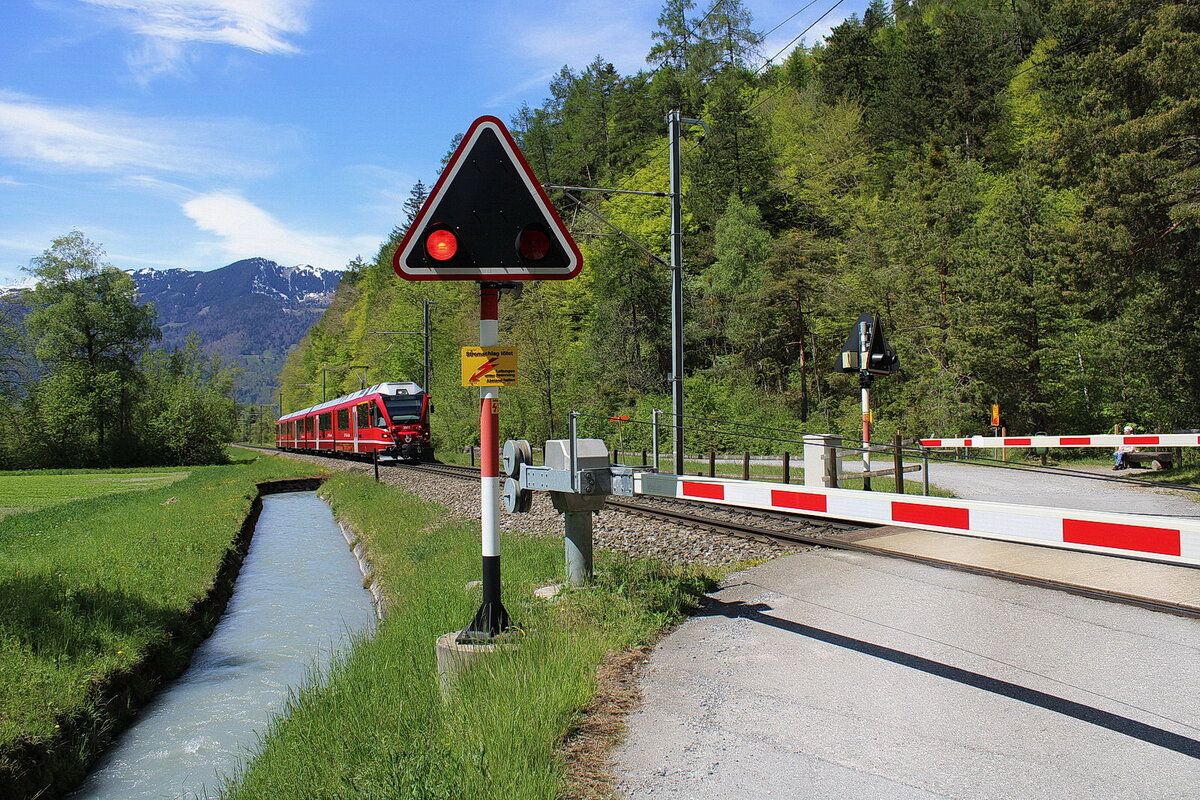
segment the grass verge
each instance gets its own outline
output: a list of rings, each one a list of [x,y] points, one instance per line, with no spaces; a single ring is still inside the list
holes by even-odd
[[[162,469],[43,471],[21,471],[0,473],[0,516],[31,511],[51,506],[118,492],[144,490],[162,487],[187,477],[190,472],[184,468]]]
[[[116,725],[150,694],[162,678],[182,671],[196,642],[207,635],[225,603],[211,603],[221,581],[231,584],[240,560],[236,550],[259,481],[313,474],[313,467],[275,459],[254,459],[227,466],[195,468],[189,477],[169,486],[66,503],[0,520],[0,797],[21,797],[48,788],[47,797],[81,779],[89,759],[110,739]]]
[[[360,641],[322,676],[300,691],[261,743],[261,752],[222,796],[235,799],[293,797],[320,798],[558,798],[567,794],[560,748],[595,693],[595,674],[606,655],[649,642],[715,585],[715,574],[598,553],[596,585],[584,590],[568,591],[551,601],[534,600],[532,590],[562,574],[563,545],[556,539],[507,536],[504,542],[504,604],[521,630],[514,638],[518,646],[461,675],[453,699],[443,702],[436,678],[434,643],[439,635],[464,627],[479,606],[479,592],[464,587],[480,575],[479,523],[450,519],[438,508],[364,477],[341,473],[330,478],[322,489],[339,517],[360,532],[388,600],[388,615],[371,638]]]

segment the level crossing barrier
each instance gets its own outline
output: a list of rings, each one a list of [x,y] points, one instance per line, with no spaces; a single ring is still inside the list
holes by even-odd
[[[918,440],[924,448],[994,448],[1015,447],[1038,448],[1109,447],[1114,448],[1122,445],[1170,447],[1200,447],[1200,435],[1193,433],[1180,434],[1111,434],[1058,436],[1042,435],[1020,436],[991,436],[927,438]]]
[[[807,486],[802,488],[764,482],[633,471],[632,494],[672,498],[884,525],[893,525],[964,535],[1200,566],[1200,520],[1082,510]]]

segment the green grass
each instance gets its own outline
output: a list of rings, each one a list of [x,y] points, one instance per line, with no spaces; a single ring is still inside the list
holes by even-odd
[[[107,678],[134,667],[149,649],[166,641],[168,631],[178,627],[192,603],[207,593],[220,563],[246,516],[258,481],[313,473],[311,466],[272,458],[226,466],[193,468],[189,476],[170,485],[67,502],[0,520],[0,752],[19,739],[36,743],[54,740],[61,717],[88,713],[96,701],[94,688]]]
[[[0,516],[25,512],[113,493],[158,488],[188,477],[189,471],[178,468],[162,469],[39,471],[0,472]]]
[[[649,641],[713,585],[714,576],[700,571],[598,554],[595,586],[568,592],[553,601],[534,601],[532,589],[560,578],[564,568],[561,540],[506,535],[504,542],[504,603],[520,629],[517,648],[461,675],[453,699],[443,703],[436,680],[434,644],[437,636],[464,627],[479,605],[479,593],[464,586],[480,576],[479,523],[445,518],[437,508],[364,477],[338,473],[323,488],[338,514],[361,532],[390,602],[389,613],[372,638],[361,641],[320,679],[299,691],[287,712],[264,739],[261,752],[224,796],[233,799],[295,797],[318,798],[558,798],[564,787],[563,771],[554,751],[593,694],[595,669],[607,652]]]

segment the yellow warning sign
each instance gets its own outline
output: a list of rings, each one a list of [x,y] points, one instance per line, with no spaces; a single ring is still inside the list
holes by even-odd
[[[463,386],[508,386],[517,385],[518,372],[517,367],[517,349],[510,347],[487,348],[476,346],[461,348],[461,373]]]

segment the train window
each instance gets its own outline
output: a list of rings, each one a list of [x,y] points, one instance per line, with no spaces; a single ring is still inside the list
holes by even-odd
[[[356,406],[357,426],[360,428],[365,428],[370,427],[370,420],[369,407],[367,403],[361,403]]]
[[[328,431],[332,430],[331,423],[332,421],[331,416],[331,412],[324,412],[319,415],[319,427],[321,431]]]
[[[312,436],[314,434],[315,430],[316,419],[315,416],[311,416],[306,419],[306,432],[308,436]]]
[[[385,396],[384,400],[392,424],[412,424],[420,422],[421,416],[423,394],[395,396]]]
[[[349,411],[347,408],[337,409],[337,426],[339,431],[344,431],[348,430],[350,426],[349,419]]]

